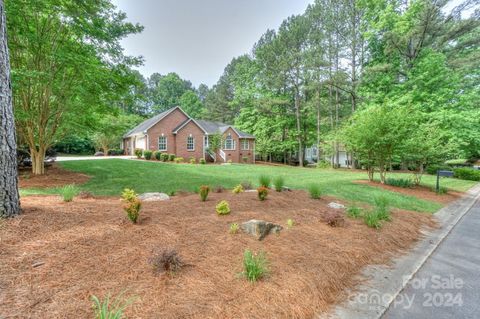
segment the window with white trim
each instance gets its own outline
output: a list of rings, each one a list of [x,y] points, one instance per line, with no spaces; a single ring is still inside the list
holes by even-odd
[[[209,138],[208,136],[204,136],[204,147],[207,148],[209,147]]]
[[[167,137],[163,136],[160,136],[158,142],[158,150],[161,151],[167,151]]]
[[[231,135],[230,134],[225,138],[224,145],[224,150],[235,150],[235,142]]]
[[[195,140],[193,136],[191,135],[187,137],[187,151],[194,151],[195,149]]]
[[[241,142],[241,146],[242,150],[249,150],[249,143],[248,139],[242,139]]]

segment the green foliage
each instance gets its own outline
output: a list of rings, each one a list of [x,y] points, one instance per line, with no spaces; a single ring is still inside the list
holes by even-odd
[[[248,163],[249,159],[249,157],[245,156],[242,157],[242,162],[244,163]]]
[[[378,215],[376,211],[371,211],[363,214],[363,217],[365,224],[369,227],[378,229],[382,227],[381,219],[379,215]]]
[[[317,168],[322,169],[330,168],[331,167],[331,163],[328,162],[324,160],[321,160],[317,162]]]
[[[285,180],[283,176],[276,176],[278,177],[274,178],[273,183],[274,187],[277,192],[281,192],[282,191],[284,186],[285,186]]]
[[[221,200],[216,206],[216,211],[218,215],[226,215],[230,213],[230,208],[228,202],[225,200]]]
[[[190,157],[189,160],[190,164],[196,164],[196,159],[194,157]]]
[[[165,153],[161,153],[160,156],[160,160],[163,162],[167,162],[169,159],[169,154]]]
[[[269,188],[271,183],[271,177],[267,175],[260,175],[259,179],[259,183],[261,187],[262,186],[266,188]]]
[[[153,158],[157,160],[161,160],[161,154],[163,154],[159,151],[154,151],[153,154]]]
[[[351,218],[358,218],[362,217],[363,213],[363,211],[361,208],[352,205],[352,206],[347,207],[346,212],[347,216]]]
[[[77,195],[79,191],[77,187],[73,184],[69,184],[71,185],[67,185],[63,186],[60,190],[60,193],[62,197],[64,202],[71,202],[76,195]]]
[[[184,111],[190,116],[194,118],[203,118],[205,115],[205,107],[204,105],[198,96],[194,91],[190,90],[187,90],[180,98],[180,100],[179,104]]]
[[[242,185],[237,185],[232,191],[232,193],[237,194],[244,192],[244,189]]]
[[[141,149],[135,149],[134,152],[135,156],[139,159],[143,156],[143,150]]]
[[[293,227],[295,223],[294,223],[293,219],[288,219],[287,222],[287,228],[289,229],[293,228]]]
[[[320,186],[316,184],[311,184],[308,186],[308,190],[311,198],[314,199],[320,199],[322,194],[322,191]]]
[[[431,165],[429,165],[426,170],[428,174],[432,175],[436,175],[439,170],[443,170],[450,171],[451,169],[451,167],[447,165],[443,165],[433,164]]]
[[[456,168],[452,171],[454,171],[454,177],[465,180],[478,181],[480,181],[480,170],[478,170],[470,168]]]
[[[91,138],[87,136],[83,136],[71,133],[72,134],[65,137],[60,141],[56,143],[53,147],[56,152],[59,153],[69,154],[86,155],[95,154],[95,146]]]
[[[209,140],[209,148],[208,146],[209,151],[210,151],[216,154],[221,148],[223,140],[223,137],[220,131],[208,136]]]
[[[443,195],[448,193],[448,188],[443,186],[440,186],[438,191],[437,192],[436,187],[432,188],[432,191],[437,193],[439,195]]]
[[[178,163],[182,163],[184,162],[184,158],[182,157],[175,157],[174,162],[178,164]]]
[[[445,164],[451,166],[467,166],[471,165],[469,164],[467,159],[453,159],[445,161]]]
[[[232,223],[231,225],[230,223],[229,230],[230,234],[234,234],[238,233],[239,229],[239,225],[236,223]]]
[[[207,198],[210,191],[210,187],[205,185],[201,186],[200,185],[199,191],[200,197],[202,201],[206,201]]]
[[[120,319],[124,318],[124,312],[135,300],[135,298],[131,298],[124,300],[122,294],[113,300],[110,300],[110,296],[107,295],[103,301],[94,295],[91,298],[95,315],[95,319]]]
[[[392,186],[406,188],[410,188],[414,186],[414,185],[411,179],[403,178],[388,178],[385,180],[385,184]]]
[[[268,195],[268,188],[263,186],[259,186],[261,187],[257,188],[257,194],[260,201],[264,201],[267,197]]]
[[[199,161],[199,164],[205,165],[206,163],[206,162],[205,158],[201,158]]]
[[[251,282],[255,282],[265,276],[268,272],[268,262],[265,253],[261,252],[257,254],[252,253],[250,250],[246,249],[243,256],[243,266],[244,270],[242,274],[245,278]]]
[[[150,160],[152,159],[152,155],[154,153],[150,150],[144,150],[144,156],[146,160]]]
[[[374,210],[380,220],[390,221],[391,219],[389,208],[389,201],[387,197],[382,195],[381,195],[374,197],[374,203],[375,207]]]
[[[138,198],[138,196],[135,192],[134,190],[128,189],[124,189],[124,190],[121,196],[124,204],[123,208],[127,214],[127,216],[131,222],[136,223],[138,219],[140,210],[141,208],[141,202]]]
[[[175,161],[176,155],[174,154],[169,154],[168,160],[172,162]]]

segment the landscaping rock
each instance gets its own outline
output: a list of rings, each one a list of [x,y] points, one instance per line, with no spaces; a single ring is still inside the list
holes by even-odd
[[[93,155],[97,157],[101,156],[105,156],[106,155],[102,152],[97,152]]]
[[[331,208],[336,209],[343,209],[346,207],[342,204],[334,202],[331,202],[327,205]]]
[[[170,198],[167,194],[163,193],[145,193],[138,196],[138,198],[142,201],[148,202],[153,201],[162,201],[169,200]]]
[[[281,226],[273,223],[260,220],[251,220],[241,224],[240,228],[246,233],[256,237],[259,240],[261,240],[271,233],[278,233],[284,228]]]
[[[286,186],[282,186],[282,191],[288,191],[288,192],[292,190],[290,188]]]

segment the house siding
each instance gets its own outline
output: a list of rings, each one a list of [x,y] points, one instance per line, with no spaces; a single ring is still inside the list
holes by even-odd
[[[238,150],[239,148],[239,162],[241,163],[245,163],[245,161],[242,159],[245,157],[249,159],[246,162],[247,163],[254,163],[254,147],[255,147],[253,139],[240,139],[239,145]],[[242,140],[247,140],[249,144],[248,150],[243,150],[242,147]]]
[[[230,134],[235,142],[235,150],[225,150],[224,147],[224,143],[222,143],[222,150],[224,151],[226,159],[224,160],[228,161],[231,160],[232,162],[239,163],[241,159],[239,155],[240,154],[239,150],[240,146],[239,136],[238,135],[232,128],[229,128],[224,132],[223,137],[224,139]]]
[[[148,144],[148,149],[154,151],[158,150],[158,138],[164,134],[167,138],[167,151],[161,151],[163,152],[177,155],[176,142],[176,137],[173,133],[173,130],[181,123],[188,119],[188,118],[182,111],[177,108],[149,129],[148,129],[147,133],[149,138]]]
[[[196,161],[204,157],[204,149],[203,145],[204,139],[204,132],[192,121],[191,121],[179,130],[176,136],[177,151],[176,154],[179,157],[183,157],[187,162],[191,157],[195,157]],[[187,139],[191,134],[194,139],[195,143],[194,151],[187,150]]]

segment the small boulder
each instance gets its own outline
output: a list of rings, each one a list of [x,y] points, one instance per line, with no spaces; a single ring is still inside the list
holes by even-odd
[[[335,209],[345,209],[345,206],[342,204],[334,202],[330,202],[328,205],[328,207]]]
[[[292,191],[289,187],[285,186],[282,186],[282,191],[287,191],[288,192]]]
[[[104,156],[106,155],[102,152],[96,152],[94,155],[95,157]]]
[[[156,193],[145,193],[138,196],[138,199],[145,202],[156,201],[163,201],[168,200],[171,198],[167,195],[168,194],[155,192]]]
[[[269,234],[274,233],[278,233],[284,228],[281,226],[273,223],[260,220],[251,220],[241,224],[240,228],[246,233],[256,237],[259,241],[263,239]]]

